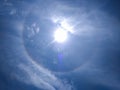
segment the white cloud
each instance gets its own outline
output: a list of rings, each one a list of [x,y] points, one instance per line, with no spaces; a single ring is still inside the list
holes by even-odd
[[[57,90],[72,90],[73,86],[68,83],[65,82],[59,79],[48,70],[42,67],[32,60],[28,60],[30,61],[26,64],[21,64],[23,63],[19,64],[18,68],[19,67],[21,71],[22,69],[22,72],[24,72],[22,77],[18,75],[16,76],[19,81],[20,79],[20,81],[30,85],[32,85],[38,88],[45,90],[56,90],[57,87]]]

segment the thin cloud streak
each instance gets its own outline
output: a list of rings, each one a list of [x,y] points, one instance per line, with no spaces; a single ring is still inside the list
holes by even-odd
[[[59,79],[48,70],[42,67],[36,63],[32,60],[33,61],[28,60],[30,61],[29,64],[22,64],[22,63],[18,65],[19,69],[22,70],[23,74],[23,77],[21,77],[18,75],[16,75],[16,78],[21,81],[27,84],[32,85],[38,88],[46,90],[57,90],[55,89],[60,90],[72,90],[73,86],[68,83],[65,82]]]

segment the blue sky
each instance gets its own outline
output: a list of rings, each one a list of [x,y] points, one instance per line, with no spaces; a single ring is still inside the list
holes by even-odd
[[[120,60],[120,25],[120,11],[119,0],[15,0],[1,0],[0,3],[0,90],[120,90]],[[53,33],[57,30],[62,30],[66,32],[68,36],[66,41],[61,43],[56,40]],[[61,36],[62,39],[65,36]]]

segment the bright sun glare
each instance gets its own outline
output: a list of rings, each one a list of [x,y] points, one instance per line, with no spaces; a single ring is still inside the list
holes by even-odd
[[[54,40],[59,43],[62,43],[66,41],[68,37],[68,32],[73,34],[74,33],[73,28],[73,27],[69,25],[67,19],[63,19],[57,18],[58,19],[54,18],[53,17],[54,24],[55,22],[58,26],[58,28],[59,29],[55,30],[54,35]]]
[[[54,34],[55,41],[61,43],[65,42],[67,38],[67,31],[66,31],[62,29],[57,29]]]

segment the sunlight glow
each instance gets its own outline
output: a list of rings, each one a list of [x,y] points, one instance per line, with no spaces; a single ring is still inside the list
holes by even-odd
[[[67,31],[66,31],[62,29],[57,29],[54,34],[55,41],[59,43],[62,43],[66,41],[67,37]]]
[[[57,28],[54,33],[54,41],[59,42],[57,43],[62,43],[66,41],[68,36],[68,34],[74,34],[74,32],[73,27],[74,29],[73,25],[70,25],[70,20],[63,17],[52,17],[52,21],[56,24]]]

